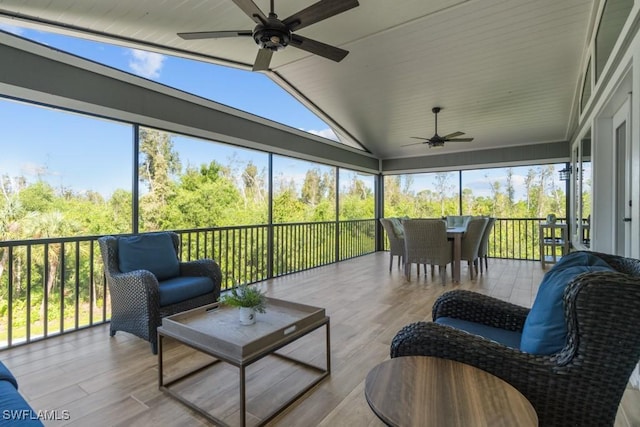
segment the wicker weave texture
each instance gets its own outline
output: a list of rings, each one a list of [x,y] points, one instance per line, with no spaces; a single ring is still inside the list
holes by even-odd
[[[403,222],[405,234],[405,275],[410,278],[410,271],[412,263],[428,265],[437,265],[443,267],[452,262],[453,258],[452,242],[447,239],[446,221],[438,219],[412,219]]]
[[[569,331],[566,346],[558,354],[547,356],[531,355],[455,329],[433,323],[421,322],[406,325],[394,338],[391,345],[391,357],[422,355],[441,357],[469,364],[496,375],[514,386],[527,397],[537,411],[540,426],[613,426],[620,401],[632,371],[640,356],[640,269],[640,260],[595,253],[618,271],[580,274],[570,282],[564,293],[565,320]],[[434,306],[433,317],[451,316],[513,330],[521,330],[528,310],[487,296],[467,291],[451,291],[441,296]]]
[[[491,232],[496,222],[496,218],[490,217],[487,222],[483,233],[478,253],[480,262],[481,270],[482,273],[482,261],[484,258],[485,267],[488,267],[487,261],[488,255],[488,243]]]
[[[404,262],[404,239],[397,235],[394,228],[389,219],[384,218],[380,218],[380,222],[384,229],[387,234],[390,245],[390,263],[389,268],[391,272],[394,255],[395,256],[398,256],[398,266],[402,262]]]
[[[167,306],[160,307],[159,284],[157,279],[150,271],[140,270],[124,273],[119,270],[118,243],[118,238],[113,236],[105,236],[98,239],[111,300],[110,336],[114,336],[117,331],[128,332],[150,342],[154,355],[157,349],[157,337],[156,328],[160,326],[162,317],[170,315],[217,301],[220,294],[221,280],[222,276],[219,266],[214,260],[206,259],[180,263],[180,276],[205,276],[211,278],[214,284],[214,291],[210,293]],[[171,235],[177,255],[180,242],[177,233],[167,232]]]
[[[477,266],[477,262],[480,252],[480,245],[482,242],[482,236],[487,224],[488,218],[473,218],[467,225],[467,231],[462,238],[462,250],[459,258],[466,261],[470,264],[472,263]],[[470,268],[471,276],[473,279],[473,272]]]

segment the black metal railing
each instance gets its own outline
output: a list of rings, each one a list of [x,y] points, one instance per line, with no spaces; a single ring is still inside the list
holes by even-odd
[[[546,223],[546,218],[497,218],[488,243],[488,257],[519,260],[532,260],[539,261],[541,256],[540,250],[539,227],[541,223]],[[564,223],[564,218],[557,218],[558,223]]]
[[[12,241],[0,241],[0,348],[6,348],[108,322],[110,318],[110,302],[97,240],[100,236],[75,237]],[[376,221],[371,219],[350,221],[243,226],[202,229],[176,230],[181,237],[180,258],[185,261],[211,257],[218,262],[223,273],[222,289],[227,289],[241,283],[252,283],[375,252]]]
[[[107,322],[110,318],[110,302],[97,240],[99,236],[74,237],[12,241],[0,241],[0,348],[7,348]],[[376,248],[376,219],[350,221],[259,225],[181,230],[176,231],[181,237],[180,258],[185,261],[211,257],[218,262],[223,273],[222,289],[227,289],[241,283],[252,283],[325,265],[374,252]],[[498,218],[489,240],[489,257],[522,260],[540,260],[539,225],[547,220],[543,218]]]
[[[108,293],[105,285],[102,263],[98,258],[99,251],[96,236],[0,242],[0,347],[8,347],[97,324],[106,322],[110,316],[108,308]]]
[[[488,257],[507,259],[540,261],[539,227],[541,223],[546,223],[546,218],[496,218],[496,222],[489,237],[488,244]],[[389,243],[385,233],[384,247],[386,251],[389,249]],[[558,223],[565,223],[565,218],[557,218]]]

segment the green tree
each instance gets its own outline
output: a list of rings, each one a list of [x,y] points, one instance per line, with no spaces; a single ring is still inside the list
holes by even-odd
[[[450,179],[451,175],[447,172],[440,172],[435,174],[435,190],[437,194],[440,207],[440,216],[444,216],[448,214],[458,214],[458,208],[450,212],[447,208],[446,202],[450,195],[453,191],[455,187],[450,183]]]
[[[158,130],[142,128],[140,132],[140,147],[141,159],[139,167],[139,177],[141,182],[146,184],[148,193],[141,197],[140,204],[140,209],[142,217],[142,228],[146,230],[156,230],[161,228],[161,223],[167,199],[175,189],[171,178],[182,170],[178,153],[175,151],[169,134]]]
[[[306,204],[310,205],[312,207],[316,206],[324,196],[322,193],[321,182],[321,174],[319,168],[313,168],[306,171],[301,191],[301,201]]]
[[[198,168],[190,167],[180,178],[173,192],[169,198],[163,216],[160,221],[161,229],[200,228],[231,225],[237,224],[237,213],[244,209],[244,205],[238,189],[225,173],[225,169],[213,160],[207,165],[202,165]]]

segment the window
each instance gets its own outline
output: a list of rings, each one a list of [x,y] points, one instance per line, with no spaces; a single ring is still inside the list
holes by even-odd
[[[62,237],[130,232],[132,224],[131,210],[132,138],[132,126],[78,114],[0,99],[0,126],[3,130],[2,141],[3,152],[0,158],[0,171],[3,196],[0,201],[1,219],[0,240]]]
[[[582,90],[581,97],[580,112],[583,112],[591,96],[591,61],[589,61],[585,74]]]
[[[613,50],[614,46],[627,19],[633,6],[634,0],[606,0],[596,35],[595,48],[596,65],[595,70],[596,82],[600,79],[603,70]]]
[[[273,156],[273,219],[273,223],[311,222],[334,221],[336,216],[336,191],[335,187],[336,179],[336,169],[333,167],[311,162],[280,156]]]
[[[370,219],[375,217],[375,206],[374,191],[375,179],[374,175],[361,173],[345,169],[340,169],[340,197],[339,202],[340,216],[340,220]]]
[[[139,168],[140,198],[139,203],[141,231],[205,228],[220,226],[263,224],[267,222],[268,208],[267,172],[268,164],[268,154],[147,128],[140,128],[140,150]]]

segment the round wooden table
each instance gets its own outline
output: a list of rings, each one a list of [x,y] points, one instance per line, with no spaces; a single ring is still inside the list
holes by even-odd
[[[528,400],[511,385],[493,375],[472,366],[449,360],[434,357],[412,356],[394,358],[378,365],[368,373],[365,384],[365,393],[366,399],[371,408],[380,419],[390,426],[455,426],[468,427],[475,426],[508,427],[517,426],[521,427],[538,425],[537,414]]]

